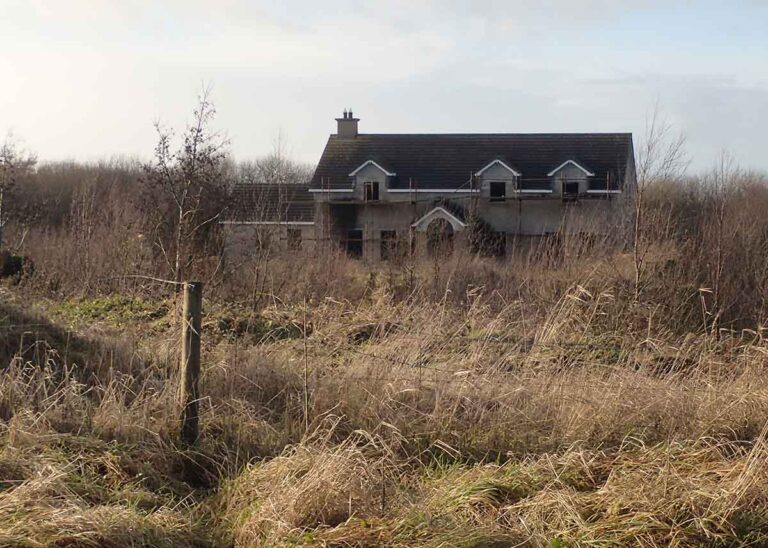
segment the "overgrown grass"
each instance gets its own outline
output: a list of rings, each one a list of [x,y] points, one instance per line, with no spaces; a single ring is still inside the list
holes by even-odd
[[[41,330],[47,352],[16,352],[0,377],[0,543],[21,545],[146,546],[231,545],[410,546],[723,545],[768,543],[766,424],[768,420],[768,347],[759,331],[700,330],[683,333],[655,320],[660,311],[619,294],[615,279],[585,275],[583,285],[499,303],[498,294],[476,290],[458,301],[396,296],[381,273],[357,302],[329,299],[270,304],[258,310],[225,302],[206,302],[200,444],[192,450],[177,443],[179,408],[176,400],[178,348],[177,302],[142,301],[120,295],[57,305],[55,317],[76,329],[47,322]],[[42,322],[8,306],[7,317],[19,322]],[[155,311],[163,309],[162,322],[142,330]],[[78,353],[63,351],[78,336]],[[103,322],[110,327],[102,332],[92,325]]]

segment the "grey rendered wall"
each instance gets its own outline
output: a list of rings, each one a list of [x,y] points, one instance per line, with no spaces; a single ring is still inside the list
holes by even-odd
[[[381,240],[381,230],[395,230],[400,238],[408,239],[411,223],[417,218],[420,204],[401,203],[391,203],[369,204],[361,208],[358,217],[360,227],[363,231],[364,243],[364,258],[374,262],[380,260]]]
[[[482,199],[478,201],[478,213],[495,231],[526,235],[547,234],[564,230],[570,232],[599,232],[612,230],[613,224],[620,221],[624,209],[620,201],[614,198],[608,199],[595,199],[587,198],[574,202],[563,202],[558,199],[545,198],[531,199],[509,199],[504,202],[492,202]]]
[[[495,231],[526,236],[536,236],[556,233],[562,231],[573,233],[603,233],[622,230],[624,226],[625,210],[621,200],[613,197],[604,199],[582,199],[577,202],[564,202],[560,199],[536,198],[508,199],[504,202],[492,202],[483,197],[475,199],[478,213]],[[411,231],[411,224],[434,207],[435,203],[419,193],[417,204],[402,202],[358,205],[356,227],[363,231],[364,245],[364,258],[371,261],[380,260],[381,230],[396,230],[401,238],[408,238]]]
[[[258,225],[241,223],[243,224],[227,224],[223,225],[225,247],[224,251],[226,259],[242,259],[255,252],[259,249],[266,246],[270,249],[282,251],[287,250],[288,236],[288,228],[301,230],[302,238],[300,251],[314,251],[318,240],[315,225]]]

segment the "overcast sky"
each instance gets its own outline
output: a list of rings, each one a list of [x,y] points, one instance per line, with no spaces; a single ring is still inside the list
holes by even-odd
[[[236,158],[245,159],[269,153],[278,133],[282,133],[294,158],[315,163],[343,108],[352,107],[361,120],[361,132],[523,132],[630,131],[641,135],[647,113],[657,100],[665,116],[687,136],[694,167],[706,168],[724,148],[746,167],[768,169],[768,2],[760,0],[699,1],[531,0],[244,1],[235,0],[0,0],[0,132],[12,131],[43,159],[92,160],[115,155],[149,157],[153,148],[155,119],[182,129],[203,83],[211,83],[218,114],[215,124],[229,135]]]

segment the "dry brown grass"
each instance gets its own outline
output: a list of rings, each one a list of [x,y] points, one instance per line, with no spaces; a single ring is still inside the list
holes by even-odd
[[[219,496],[226,506],[223,513],[234,534],[235,544],[246,546],[259,543],[274,544],[295,533],[319,528],[334,527],[344,523],[354,516],[375,515],[378,506],[385,503],[387,486],[391,488],[395,462],[384,445],[361,434],[348,439],[331,448],[317,435],[307,439],[300,445],[287,448],[282,455],[262,464],[250,465],[233,481],[224,486]]]
[[[206,302],[201,444],[193,452],[177,446],[176,336],[173,302],[157,303],[158,313],[102,302],[46,303],[54,317],[91,326],[77,353],[64,360],[59,333],[43,329],[46,352],[19,354],[0,376],[0,539],[8,544],[155,545],[269,545],[390,546],[637,545],[760,544],[768,541],[765,428],[768,423],[768,348],[761,330],[719,330],[704,319],[697,330],[670,326],[668,306],[627,300],[622,255],[603,262],[588,257],[553,270],[541,267],[541,282],[511,296],[515,275],[496,279],[495,290],[457,281],[475,268],[501,269],[489,261],[455,266],[451,287],[465,287],[460,299],[448,291],[441,300],[420,289],[404,298],[396,275],[345,270],[361,290],[356,298],[274,299],[257,310],[219,301]],[[432,287],[426,264],[419,287]],[[657,263],[668,260],[658,249]],[[706,303],[698,304],[706,320]]]
[[[95,438],[60,432],[45,413],[21,412],[0,430],[3,447],[0,457],[0,544],[10,546],[165,546],[198,545],[203,535],[194,521],[182,492],[174,494],[171,488],[157,489],[163,482],[164,455],[155,449],[104,443]]]
[[[593,544],[654,546],[747,543],[758,546],[768,541],[768,511],[766,507],[766,449],[763,438],[750,449],[733,443],[717,444],[707,442],[662,444],[650,448],[630,439],[614,453],[573,449],[512,462],[469,466],[435,464],[396,475],[379,457],[365,458],[365,450],[345,444],[329,448],[294,448],[266,464],[252,466],[219,494],[229,506],[224,513],[238,546],[272,545],[287,542],[326,545],[450,546],[574,545]],[[383,489],[379,477],[392,478]]]

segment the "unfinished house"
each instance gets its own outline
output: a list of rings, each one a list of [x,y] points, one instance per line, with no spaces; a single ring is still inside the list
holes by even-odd
[[[548,241],[567,235],[591,236],[617,233],[626,227],[627,199],[636,187],[632,135],[628,133],[536,134],[368,134],[359,132],[359,119],[347,111],[337,121],[337,132],[329,138],[309,186],[291,190],[291,196],[314,204],[313,225],[305,233],[314,233],[314,239],[345,250],[349,255],[373,261],[386,260],[399,254],[447,252],[460,245],[488,255],[502,256],[521,246],[543,239]]]

